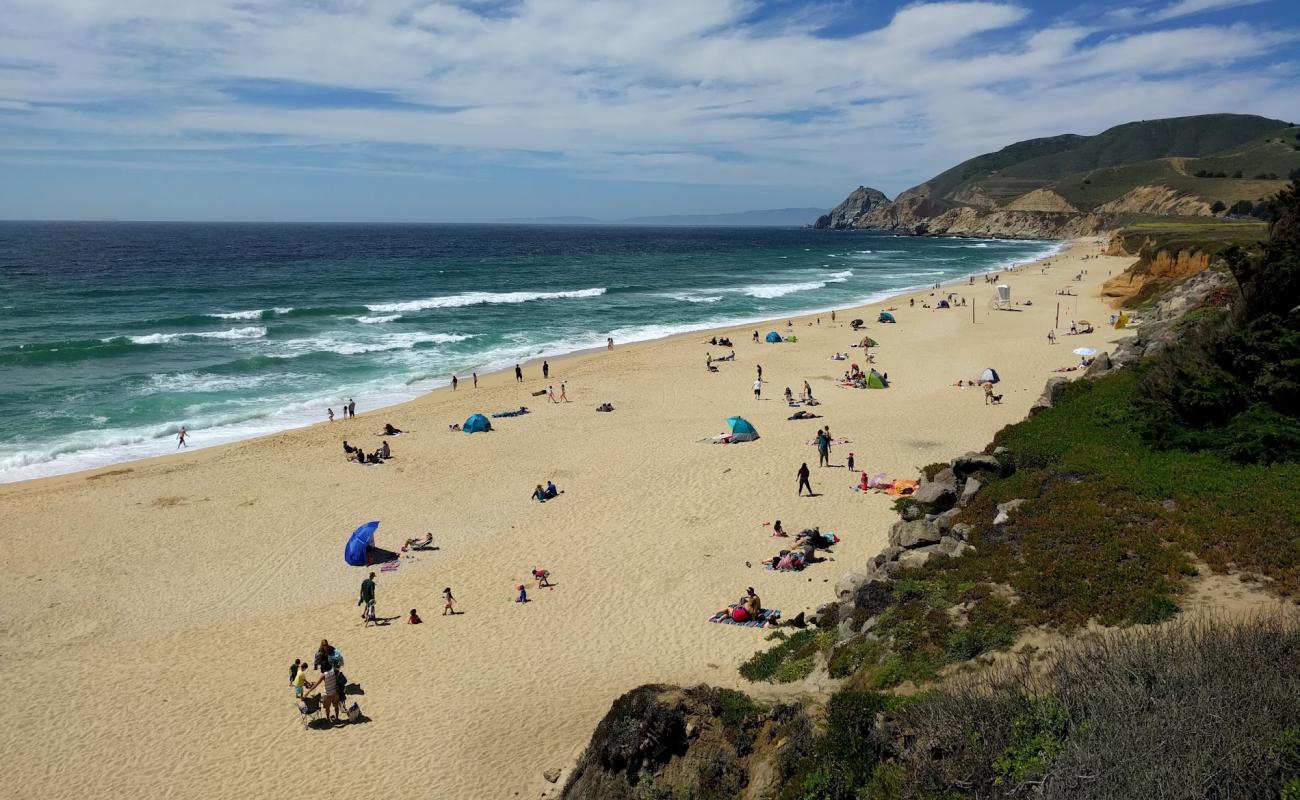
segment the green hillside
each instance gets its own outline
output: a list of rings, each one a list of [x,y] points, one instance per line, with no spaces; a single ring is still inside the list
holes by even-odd
[[[1276,192],[1300,165],[1300,128],[1280,120],[1249,115],[1215,114],[1126,123],[1093,136],[1065,135],[1024,141],[961,163],[907,193],[911,195],[925,190],[942,205],[959,204],[980,193],[1001,205],[1037,188],[1053,190],[1084,212],[1116,199],[1138,186],[1163,186],[1182,196],[1223,202],[1227,207],[1244,200],[1255,202]]]

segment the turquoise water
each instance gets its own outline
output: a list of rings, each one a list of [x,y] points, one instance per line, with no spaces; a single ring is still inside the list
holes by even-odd
[[[483,225],[289,225],[102,223],[0,223],[0,482],[44,476],[170,452],[179,426],[189,427],[196,448],[317,422],[351,396],[362,411],[412,398],[459,375],[505,368],[528,359],[604,345],[607,335],[624,344],[683,332],[871,301],[891,292],[1029,261],[1054,251],[1053,243],[935,239],[797,229],[495,226]]]

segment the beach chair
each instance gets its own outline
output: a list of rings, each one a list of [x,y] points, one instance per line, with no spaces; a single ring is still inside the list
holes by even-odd
[[[311,695],[300,699],[294,705],[299,714],[300,719],[305,730],[311,722],[321,717],[322,707],[319,696]]]

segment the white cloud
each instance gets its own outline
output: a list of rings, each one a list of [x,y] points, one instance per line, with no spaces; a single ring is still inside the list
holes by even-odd
[[[1262,3],[1271,0],[1179,0],[1152,13],[1148,18],[1153,21],[1165,21],[1194,14],[1210,11],[1214,11]]]
[[[107,151],[188,152],[229,149],[231,158],[208,162],[274,168],[275,157],[249,150],[249,141],[280,146],[276,153],[359,153],[338,168],[388,174],[422,161],[431,172],[453,165],[514,166],[593,178],[772,186],[826,186],[833,197],[845,185],[867,182],[894,192],[970,155],[1031,136],[1095,130],[1134,118],[1226,110],[1280,114],[1296,106],[1295,66],[1287,52],[1296,32],[1235,25],[1170,28],[1107,38],[1092,28],[1041,20],[1015,4],[945,1],[906,6],[871,31],[829,38],[820,29],[834,20],[834,5],[752,24],[758,3],[745,0],[526,0],[513,4],[408,0],[338,0],[308,4],[255,0],[174,3],[148,0],[7,0],[7,17],[0,29],[0,142],[11,162],[27,150]],[[382,95],[395,102],[322,104],[257,101],[237,89],[260,86],[273,95],[276,82]],[[1229,5],[1227,0],[1181,0],[1160,13],[1186,13]],[[1272,69],[1235,69],[1234,63],[1263,55]],[[122,156],[124,161],[172,164],[172,158]],[[286,169],[306,168],[286,158]]]

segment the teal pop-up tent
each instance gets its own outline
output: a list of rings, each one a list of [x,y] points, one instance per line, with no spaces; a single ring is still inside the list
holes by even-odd
[[[770,331],[766,336],[766,341],[769,343],[779,343],[782,341],[782,337],[775,331]]]
[[[889,312],[880,312],[878,319],[878,322],[885,323],[895,323],[896,321],[893,315]]]
[[[752,441],[759,438],[759,434],[750,422],[741,417],[735,416],[727,418],[732,433],[730,439],[731,442],[739,442]]]
[[[484,415],[476,413],[470,416],[462,426],[462,430],[467,433],[486,432],[492,430],[491,423]]]

